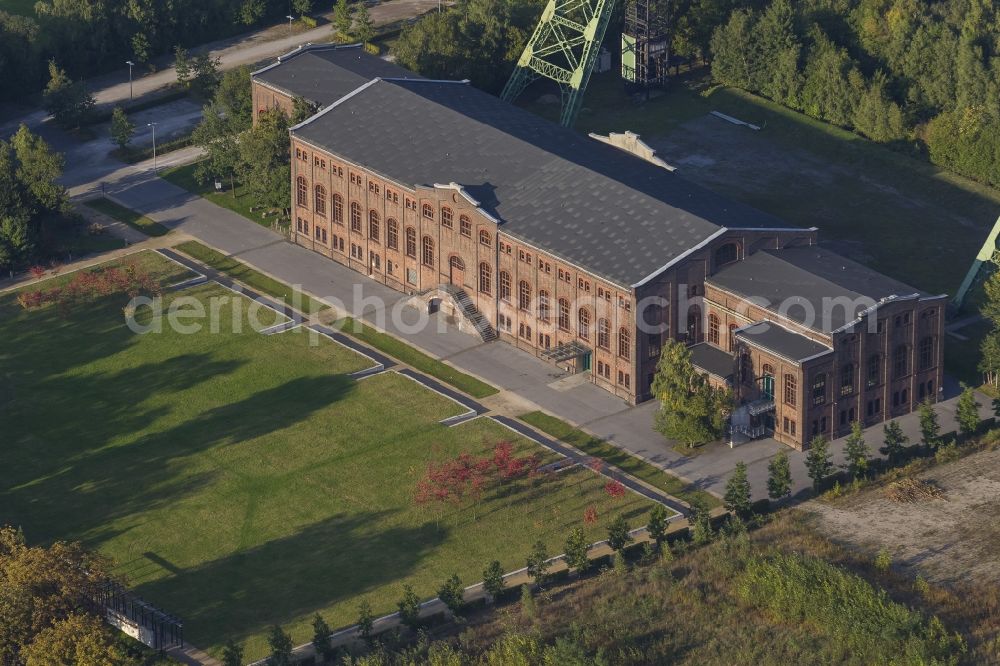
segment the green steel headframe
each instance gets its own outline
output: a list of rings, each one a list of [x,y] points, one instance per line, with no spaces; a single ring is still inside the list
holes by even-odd
[[[575,121],[608,24],[615,0],[549,0],[537,26],[527,43],[514,71],[501,94],[502,99],[512,101],[535,79],[543,77],[559,83],[561,93],[561,124],[569,128]]]

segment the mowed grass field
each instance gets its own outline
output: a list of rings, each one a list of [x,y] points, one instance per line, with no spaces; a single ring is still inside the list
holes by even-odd
[[[485,417],[449,429],[437,422],[463,409],[392,371],[357,382],[345,374],[366,367],[368,361],[328,340],[293,331],[266,337],[253,331],[245,309],[234,316],[232,292],[204,284],[163,298],[229,299],[219,310],[218,334],[206,329],[186,335],[169,330],[137,336],[123,324],[121,295],[62,313],[55,307],[25,312],[8,292],[0,300],[0,432],[4,433],[0,456],[0,522],[22,525],[30,542],[77,538],[109,555],[145,599],[183,618],[187,641],[216,653],[229,637],[246,643],[248,659],[265,655],[264,631],[275,622],[290,630],[296,644],[311,639],[311,614],[320,611],[333,627],[353,623],[361,599],[369,599],[376,613],[392,612],[406,582],[427,599],[452,572],[474,584],[489,561],[499,559],[508,571],[522,566],[532,543],[541,538],[555,555],[589,506],[597,507],[599,522],[586,528],[594,540],[604,537],[609,520],[623,512],[634,527],[644,523],[648,503],[632,494],[615,501],[603,492],[604,479],[581,467],[488,490],[475,506],[417,507],[411,498],[427,464],[465,451],[483,455],[501,440],[513,441],[519,451],[538,451],[546,461],[555,457]],[[148,252],[140,260],[172,283],[183,271]],[[274,316],[260,315],[260,326],[271,324]]]

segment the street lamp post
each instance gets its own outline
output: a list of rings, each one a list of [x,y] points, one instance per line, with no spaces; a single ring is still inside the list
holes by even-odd
[[[132,68],[134,67],[135,63],[131,61],[126,61],[126,63],[129,67],[129,73],[130,95],[130,100],[134,99],[133,98],[133,79]]]
[[[294,19],[293,15],[290,14],[285,17],[289,20],[289,29],[291,35],[293,32],[292,24]]]
[[[157,173],[157,166],[156,145],[155,128],[157,123],[152,122],[147,124],[147,126],[152,128],[153,148],[153,163],[154,173]]]

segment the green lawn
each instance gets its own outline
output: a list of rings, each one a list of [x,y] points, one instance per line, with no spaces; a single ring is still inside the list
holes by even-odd
[[[693,487],[677,478],[634,456],[557,418],[539,411],[519,415],[519,419],[558,439],[562,440],[587,454],[601,459],[669,494],[688,502],[700,501],[710,508],[721,506],[720,500],[711,494]]]
[[[240,185],[236,185],[235,196],[228,181],[221,192],[215,190],[214,181],[199,183],[195,177],[195,171],[200,165],[196,163],[166,169],[160,172],[160,177],[192,193],[203,197],[220,206],[233,211],[263,226],[270,228],[274,221],[274,216],[265,218],[259,212],[251,210],[252,202],[244,187]]]
[[[296,644],[310,639],[310,616],[319,610],[333,627],[353,622],[360,599],[368,598],[377,614],[393,611],[405,582],[426,598],[454,571],[471,584],[494,557],[508,570],[521,567],[532,542],[542,538],[553,555],[592,504],[601,520],[588,528],[590,538],[602,538],[609,519],[622,512],[638,527],[649,504],[634,495],[615,501],[602,492],[603,480],[582,467],[488,490],[476,506],[423,507],[412,504],[414,488],[427,463],[462,452],[483,453],[505,438],[523,451],[539,449],[490,420],[481,418],[450,429],[437,422],[462,411],[456,404],[392,372],[355,382],[345,375],[368,363],[340,346],[302,331],[264,337],[252,331],[245,312],[234,314],[234,294],[211,284],[165,295],[164,300],[225,298],[217,328],[184,335],[165,327],[163,332],[136,336],[122,323],[122,296],[60,313],[55,307],[24,312],[10,294],[0,297],[0,409],[0,467],[0,523],[22,524],[29,540],[79,539],[113,557],[142,596],[184,619],[186,640],[215,652],[228,637],[247,642],[247,659],[264,655],[263,631],[276,622],[290,629]],[[173,283],[184,271],[152,253],[138,259]]]
[[[145,216],[105,198],[86,200],[85,205],[95,210],[121,222],[149,236],[162,236],[168,233],[169,229]]]
[[[252,288],[288,304],[306,313],[318,312],[326,307],[323,303],[299,292],[295,292],[291,286],[269,277],[253,269],[246,264],[223,254],[196,241],[185,241],[174,248],[243,283]]]
[[[388,334],[380,332],[357,319],[344,317],[341,321],[343,331],[402,362],[455,387],[476,398],[483,398],[498,393],[498,389],[478,379],[427,355],[402,341]]]
[[[360,321],[345,316],[339,323],[344,331],[387,354],[425,373],[435,377],[477,398],[482,398],[499,392],[496,388],[427,355],[394,337],[376,330]],[[256,271],[245,264],[222,254],[195,241],[178,244],[177,249],[250,286],[276,298],[291,303],[292,290],[288,285],[272,279]],[[311,312],[315,312],[325,307],[322,303],[307,297]]]

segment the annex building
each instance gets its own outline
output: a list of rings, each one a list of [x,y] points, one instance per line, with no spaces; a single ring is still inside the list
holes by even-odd
[[[924,398],[935,400],[942,381],[942,340],[945,297],[927,295],[817,246],[817,228],[801,229],[687,181],[633,135],[587,136],[548,121],[460,81],[430,81],[354,47],[306,45],[252,75],[255,116],[277,106],[290,114],[296,97],[312,103],[320,111],[291,129],[292,240],[399,291],[450,297],[486,339],[498,338],[569,370],[589,373],[590,381],[633,404],[652,398],[651,385],[663,340],[673,337],[691,344],[692,360],[715,382],[731,385],[741,404],[733,419],[735,431],[754,437],[773,430],[776,439],[801,450],[815,434],[838,437],[857,419],[868,425],[911,411]]]

